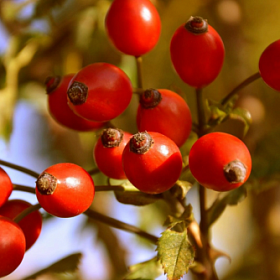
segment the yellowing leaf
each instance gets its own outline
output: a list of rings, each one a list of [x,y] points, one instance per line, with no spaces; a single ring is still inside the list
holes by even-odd
[[[144,280],[151,280],[155,279],[164,273],[162,268],[159,262],[156,258],[153,258],[153,259],[140,263],[133,265],[129,267],[129,271],[123,280],[134,280],[139,279]]]
[[[190,267],[193,263],[195,254],[194,249],[188,239],[187,232],[186,230],[182,232],[178,232],[168,229],[163,232],[161,237],[159,238],[157,250],[158,252],[158,257],[163,266],[164,271],[167,276],[168,280],[179,280],[183,275],[187,273]]]

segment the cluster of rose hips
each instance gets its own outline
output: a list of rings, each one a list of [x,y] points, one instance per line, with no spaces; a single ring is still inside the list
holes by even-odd
[[[127,179],[140,191],[151,194],[158,194],[169,190],[181,176],[183,163],[180,148],[187,140],[192,129],[192,117],[188,105],[180,95],[168,89],[134,89],[127,75],[117,66],[107,63],[94,63],[85,67],[75,74],[50,77],[46,80],[49,110],[54,119],[62,125],[77,131],[95,131],[105,127],[95,146],[93,154],[98,169],[108,177],[121,180]],[[194,143],[189,154],[189,167],[192,174],[202,186],[218,191],[228,191],[239,187],[248,179],[251,169],[251,156],[245,144],[234,136],[220,132],[210,132],[203,135]],[[171,40],[170,49],[171,61],[177,73],[184,82],[197,90],[209,85],[218,75],[222,67],[224,58],[224,45],[218,33],[202,17],[191,17],[188,21],[177,29]],[[41,173],[36,182],[36,195],[41,207],[51,215],[67,218],[81,214],[89,208],[93,200],[95,192],[94,183],[89,173],[79,166],[71,163],[59,163],[48,168]],[[105,23],[108,35],[114,46],[121,52],[138,58],[151,50],[156,44],[160,36],[161,24],[158,12],[149,0],[114,0],[107,14]],[[0,277],[7,275],[16,269],[21,262],[25,253],[34,243],[40,234],[42,219],[40,212],[35,211],[23,218],[17,223],[17,216],[31,204],[21,200],[8,200],[13,188],[12,182],[4,170],[0,169],[1,190],[0,201],[0,226],[1,230],[0,247]],[[278,66],[275,61],[280,59],[280,40],[269,46],[262,54],[259,64],[259,73],[266,83],[276,90],[280,90]],[[140,95],[136,121],[139,132],[134,135],[118,128],[111,127],[108,122],[122,114],[129,105],[134,92]]]

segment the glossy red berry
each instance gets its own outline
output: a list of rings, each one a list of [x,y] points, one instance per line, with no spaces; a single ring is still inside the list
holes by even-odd
[[[5,171],[5,170],[0,167],[0,184],[1,188],[0,199],[0,207],[7,201],[11,194],[13,190],[13,185],[9,176]]]
[[[177,73],[184,82],[195,88],[202,88],[213,82],[220,72],[224,61],[224,46],[221,38],[214,28],[207,23],[208,22],[200,17],[191,17],[187,23],[180,26],[175,32],[171,40],[170,49],[171,59],[174,67]]]
[[[274,89],[278,91],[280,91],[280,40],[277,40],[271,44],[265,49],[261,55],[259,62],[259,72],[261,76],[265,83]]]
[[[55,216],[64,218],[76,216],[82,213],[89,208],[93,200],[95,192],[94,183],[89,173],[80,166],[70,163],[60,163],[49,167],[39,176],[36,182],[36,196],[43,209],[49,213]]]
[[[100,122],[96,122],[87,120],[77,115],[72,111],[68,105],[67,94],[68,85],[75,74],[70,74],[63,77],[62,78],[58,76],[52,77],[48,77],[45,83],[46,85],[46,89],[48,96],[48,105],[49,111],[52,116],[57,122],[66,127],[78,131],[89,131],[96,130],[104,126],[104,123]]]
[[[70,108],[78,115],[89,120],[103,122],[111,120],[120,115],[128,106],[132,97],[132,85],[126,74],[119,68],[111,64],[105,63],[95,63],[89,65],[82,69],[75,75],[70,84],[68,90],[68,99]]]
[[[161,23],[159,15],[156,9],[149,0],[114,0],[108,11],[105,22],[107,32],[110,39],[114,46],[120,51],[126,54],[135,56],[137,57],[143,55],[153,49],[158,42],[161,30]]]
[[[207,188],[219,191],[228,191],[236,188],[244,184],[250,175],[252,163],[250,154],[248,149],[244,143],[241,140],[234,136],[226,133],[218,132],[214,132],[205,135],[197,140],[192,147],[189,154],[189,167],[192,174],[201,185]]]
[[[139,132],[132,137],[126,146],[123,152],[123,159],[122,157],[124,171],[129,181],[137,188],[141,191],[146,193],[155,194],[161,193],[171,188],[179,178],[182,168],[182,157],[178,146],[169,138],[157,132]]]
[[[38,238],[41,232],[42,224],[42,217],[40,212],[38,211],[34,211],[19,221],[18,224],[21,228],[25,236],[26,242],[26,250],[28,250],[35,242]],[[24,210],[29,207],[33,205],[25,201],[17,199],[14,200],[10,200],[5,203],[0,209],[0,215],[13,219],[18,215]]]
[[[152,131],[161,133],[173,140],[179,147],[183,145],[187,139],[191,131],[192,125],[192,119],[190,110],[184,99],[175,92],[165,89],[149,89],[140,95],[140,102],[137,113],[137,126],[139,131]]]
[[[0,277],[6,276],[13,272],[20,264],[24,256],[25,252],[26,243],[25,242],[25,237],[20,227],[13,221],[6,217],[0,216],[0,265]]]
[[[125,147],[132,135],[131,133],[121,131],[121,130],[113,128],[109,128],[104,130],[101,136],[98,140],[95,146],[94,151],[94,157],[96,164],[100,171],[110,178],[117,179],[126,179],[126,176],[123,170],[122,163],[122,154]]]

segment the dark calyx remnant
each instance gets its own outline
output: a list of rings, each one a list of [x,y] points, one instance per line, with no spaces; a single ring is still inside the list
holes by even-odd
[[[122,130],[115,128],[107,128],[109,129],[104,129],[102,134],[101,137],[101,141],[104,147],[110,148],[119,146],[123,138],[123,134]]]
[[[207,20],[202,18],[203,17],[195,16],[189,19],[185,25],[185,28],[189,31],[194,34],[199,34],[206,33],[208,30],[208,24]]]
[[[88,87],[84,84],[80,82],[74,81],[68,90],[67,93],[70,100],[74,105],[80,105],[86,102],[88,94]]]
[[[151,147],[154,142],[151,136],[146,132],[139,132],[133,136],[130,140],[130,151],[131,151],[138,154],[143,154],[147,152]]]
[[[59,76],[49,76],[45,81],[46,90],[47,94],[50,94],[52,92],[57,88],[61,81],[61,77]]]
[[[162,96],[161,96],[160,92],[155,89],[146,89],[140,96],[140,103],[143,108],[148,109],[156,107],[160,102],[162,100]]]
[[[240,161],[238,160],[234,160],[227,164],[224,168],[224,174],[228,182],[233,183],[241,183],[245,180],[247,171],[247,167]]]
[[[42,173],[38,178],[36,182],[36,185],[39,192],[44,195],[49,195],[53,194],[56,188],[57,184],[57,179],[52,175],[48,173]]]

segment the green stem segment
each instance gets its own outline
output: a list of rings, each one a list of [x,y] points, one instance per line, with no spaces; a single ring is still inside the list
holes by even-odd
[[[107,216],[104,215],[100,213],[94,211],[94,210],[89,209],[84,212],[84,214],[93,219],[106,224],[112,227],[122,230],[139,235],[139,236],[144,238],[148,240],[154,244],[157,244],[158,238],[136,227]]]
[[[245,79],[242,83],[241,83],[234,88],[227,96],[222,99],[220,103],[223,105],[227,105],[226,104],[235,94],[236,93],[248,85],[261,77],[260,73],[258,72]]]
[[[201,237],[202,247],[196,247],[196,257],[197,261],[203,265],[206,270],[199,275],[199,279],[206,280],[218,280],[214,264],[214,260],[211,259],[210,252],[211,249],[209,233],[209,229],[207,221],[207,212],[206,203],[207,201],[206,190],[203,186],[199,185],[199,190],[200,212],[200,231]],[[198,137],[202,137],[206,132],[205,127],[207,123],[205,107],[205,99],[203,95],[202,89],[196,89],[197,104],[198,132]]]
[[[3,160],[0,160],[0,165],[3,165],[8,167],[19,171],[36,178],[36,179],[38,178],[40,174],[24,167],[14,164],[7,162]]]
[[[24,210],[14,218],[14,222],[18,223],[18,222],[31,213],[40,209],[41,207],[41,206],[38,202],[38,204],[33,205],[29,207]]]
[[[30,193],[35,194],[35,188],[34,188],[27,186],[17,184],[13,184],[13,190],[16,191],[21,191]]]
[[[198,128],[198,136],[200,137],[204,134],[204,130],[206,123],[205,105],[205,100],[203,94],[202,89],[196,89],[197,108]]]
[[[136,61],[137,71],[137,86],[138,90],[141,89],[143,89],[142,73],[142,58],[140,55],[139,57],[135,57]]]

